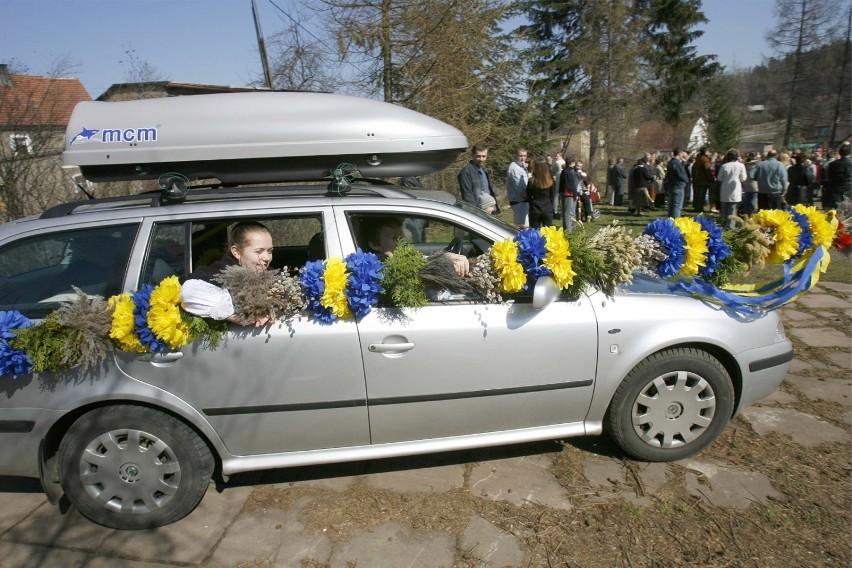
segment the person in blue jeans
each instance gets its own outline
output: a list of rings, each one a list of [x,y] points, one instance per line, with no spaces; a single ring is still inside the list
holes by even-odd
[[[672,218],[677,218],[681,216],[686,185],[690,181],[684,164],[685,153],[676,147],[672,152],[672,156],[667,165],[667,172],[664,180],[667,203],[667,215]]]
[[[560,176],[559,183],[559,190],[563,199],[563,227],[566,232],[572,232],[576,226],[577,222],[576,216],[578,191],[580,180],[580,175],[576,168],[576,162],[570,161],[568,165],[563,170]]]

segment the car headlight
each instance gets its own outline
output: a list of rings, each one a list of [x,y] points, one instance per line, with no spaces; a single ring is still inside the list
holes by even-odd
[[[781,342],[786,340],[786,335],[782,319],[778,316],[775,331],[775,343]]]

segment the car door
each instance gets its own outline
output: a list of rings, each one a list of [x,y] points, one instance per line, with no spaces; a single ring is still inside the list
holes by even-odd
[[[587,297],[575,302],[559,301],[541,310],[533,309],[530,293],[501,304],[487,304],[478,299],[460,298],[433,301],[418,309],[377,308],[358,321],[367,388],[372,443],[383,443],[493,432],[583,421],[590,404],[596,371],[597,327],[594,312]],[[431,250],[460,236],[461,250],[481,253],[494,240],[447,218],[425,218],[426,236],[416,239],[415,246]]]
[[[323,325],[303,314],[287,322],[277,322],[261,329],[231,324],[225,341],[214,350],[205,349],[196,341],[174,352],[154,355],[121,352],[117,354],[118,364],[127,375],[157,386],[180,397],[199,411],[218,432],[229,452],[235,455],[249,455],[369,444],[369,433],[361,353],[356,324],[352,320]],[[169,266],[176,270],[212,253],[195,249],[220,240],[226,225],[249,217],[195,220],[190,227],[186,222],[163,223],[153,226],[146,259],[140,271],[143,280],[152,274],[167,275]],[[317,233],[326,234],[320,214],[250,218],[268,225],[276,245],[272,263],[295,265],[293,260],[303,258]],[[327,240],[334,242],[337,237],[332,229]]]

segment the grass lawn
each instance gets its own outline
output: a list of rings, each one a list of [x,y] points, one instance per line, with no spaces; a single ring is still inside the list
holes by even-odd
[[[667,212],[663,209],[647,212],[643,216],[629,215],[626,206],[617,207],[599,203],[595,208],[601,212],[601,217],[592,223],[583,225],[577,230],[582,230],[595,232],[601,228],[617,220],[619,224],[628,228],[635,235],[639,235],[648,223],[658,217],[665,217]],[[821,276],[821,280],[844,283],[852,285],[852,257],[832,249],[830,262],[827,272]],[[755,269],[740,278],[739,282],[760,283],[775,280],[783,274],[782,266],[774,265]],[[506,206],[501,211],[500,217],[511,224],[512,212],[510,207]],[[558,226],[562,226],[561,215],[553,221]],[[685,209],[683,213],[687,215],[692,215],[691,209]]]

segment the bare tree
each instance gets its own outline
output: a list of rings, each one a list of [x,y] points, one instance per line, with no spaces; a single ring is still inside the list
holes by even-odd
[[[140,57],[132,47],[125,46],[124,51],[125,55],[124,59],[118,61],[124,69],[124,81],[127,83],[145,83],[165,80],[162,72],[146,60]]]
[[[825,43],[830,36],[828,32],[831,28],[835,14],[834,5],[827,0],[776,0],[775,12],[777,19],[776,26],[767,32],[766,39],[780,56],[792,57],[792,73],[788,82],[788,96],[785,129],[783,139],[783,145],[788,147],[793,133],[795,109],[799,100],[801,87],[804,84],[808,53]]]
[[[61,156],[68,117],[76,100],[69,100],[69,91],[81,100],[88,97],[78,80],[65,77],[77,67],[68,57],[59,57],[47,76],[33,76],[11,73],[5,65],[0,67],[0,204],[5,221],[40,212],[53,205],[75,198],[77,187],[62,168]]]

